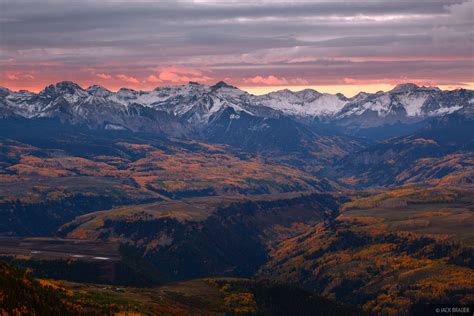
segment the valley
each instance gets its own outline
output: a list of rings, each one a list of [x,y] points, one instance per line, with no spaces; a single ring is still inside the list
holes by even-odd
[[[117,243],[86,241],[82,241],[75,239],[45,238],[34,238],[6,237],[2,236],[0,239],[0,256],[5,257],[10,256],[30,260],[57,260],[62,259],[64,260],[77,258],[78,259],[88,261],[119,261],[120,257]]]

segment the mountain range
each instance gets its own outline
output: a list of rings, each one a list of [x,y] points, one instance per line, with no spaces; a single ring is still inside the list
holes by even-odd
[[[286,89],[258,96],[247,93],[222,81],[212,86],[191,82],[185,85],[169,87],[159,87],[151,91],[139,91],[123,88],[114,93],[97,84],[85,89],[72,82],[64,81],[47,87],[38,94],[23,90],[15,92],[5,88],[0,88],[0,113],[1,117],[46,118],[57,118],[64,122],[86,125],[96,129],[159,132],[174,136],[193,135],[197,132],[204,133],[217,124],[227,124],[229,129],[239,120],[253,120],[252,129],[262,129],[269,128],[264,119],[279,119],[290,118],[294,121],[308,126],[331,125],[350,131],[355,131],[396,124],[412,125],[430,118],[443,116],[474,105],[474,91],[462,89],[446,91],[431,87],[420,87],[411,83],[399,85],[387,92],[367,93],[361,92],[352,98],[348,98],[341,94],[320,93],[310,89],[294,92]]]

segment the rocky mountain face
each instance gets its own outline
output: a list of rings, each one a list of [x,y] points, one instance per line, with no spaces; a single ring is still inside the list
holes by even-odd
[[[222,82],[209,86],[191,82],[186,85],[170,87],[160,87],[150,91],[137,91],[123,88],[116,92],[112,92],[100,86],[95,85],[85,89],[72,82],[62,82],[49,86],[37,94],[22,90],[15,92],[1,87],[0,94],[0,117],[49,118],[57,118],[62,121],[102,129],[125,129],[135,131],[163,132],[173,135],[183,135],[193,130],[205,130],[224,115],[231,121],[252,117],[277,119],[288,117],[299,122],[323,122],[342,127],[349,130],[370,128],[398,123],[415,123],[429,118],[443,116],[467,107],[471,107],[474,101],[474,92],[462,89],[451,91],[442,91],[437,88],[417,86],[413,84],[402,84],[388,92],[366,93],[362,92],[352,98],[347,98],[341,94],[327,94],[308,89],[296,92],[282,90],[259,96],[255,96]]]
[[[429,118],[438,117],[453,113],[459,110],[467,107],[471,107],[474,102],[474,95],[473,91],[465,90],[461,89],[452,91],[442,91],[438,88],[426,87],[419,87],[413,84],[404,84],[396,87],[392,90],[388,92],[379,92],[372,94],[360,93],[350,100],[336,116],[336,120],[339,124],[347,127],[351,129],[362,128],[367,128],[393,124],[398,122],[405,123],[414,123]]]
[[[351,181],[356,179],[358,183],[365,186],[378,185],[401,185],[406,183],[423,181],[442,178],[449,175],[451,182],[473,183],[474,179],[473,163],[474,159],[474,117],[472,108],[465,108],[454,113],[433,119],[427,127],[422,130],[400,137],[393,138],[376,143],[362,150],[349,154],[339,161],[330,171]]]
[[[115,94],[99,86],[93,86],[86,90],[71,82],[62,82],[55,85],[49,86],[37,94],[25,91],[12,92],[3,88],[0,92],[0,115],[4,118],[12,117],[32,119],[47,118],[59,119],[61,122],[76,125],[83,125],[93,129],[118,130],[145,131],[176,136],[184,135],[188,129],[173,116],[163,111],[158,111],[137,102],[126,102],[127,96],[123,88]]]

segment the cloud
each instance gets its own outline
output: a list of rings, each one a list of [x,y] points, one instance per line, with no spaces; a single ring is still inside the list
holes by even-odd
[[[14,73],[6,73],[6,75],[7,79],[12,80],[18,80],[20,79],[18,75]]]
[[[104,73],[100,73],[96,74],[96,76],[102,79],[111,79],[112,77],[111,75]]]
[[[36,78],[31,74],[27,73],[13,72],[7,72],[6,74],[5,72],[5,77],[9,80],[33,80]]]
[[[149,75],[145,80],[145,82],[148,82],[157,83],[162,81],[157,77],[154,75]]]
[[[130,83],[138,84],[139,82],[139,80],[134,77],[125,75],[123,74],[118,74],[120,75],[116,75],[116,78],[123,81]]]
[[[294,79],[290,79],[290,83],[294,85],[305,85],[309,84],[309,81],[305,79],[299,78],[292,78]]]
[[[379,85],[383,84],[396,85],[406,83],[413,83],[420,86],[436,86],[441,83],[433,80],[419,79],[415,78],[401,77],[399,78],[391,78],[369,79],[365,79],[343,78],[342,80],[344,84],[353,85]],[[463,83],[458,83],[461,84]]]
[[[281,85],[288,84],[288,81],[284,78],[278,78],[272,75],[270,75],[266,77],[258,76],[256,76],[252,78],[246,79],[246,81],[252,83],[256,84],[273,85]]]
[[[250,78],[244,79],[245,82],[255,84],[270,85],[306,85],[310,82],[307,80],[301,78],[297,78],[287,79],[283,77],[279,78],[273,75],[269,75],[266,77],[258,75],[257,76]]]
[[[175,84],[186,83],[190,81],[201,82],[207,82],[213,79],[212,78],[203,74],[201,70],[189,68],[189,69],[174,67],[167,67],[165,68],[159,69],[160,73],[159,74],[159,80]]]
[[[469,22],[469,20],[472,24],[472,20],[474,17],[474,0],[470,0],[459,3],[455,3],[451,5],[447,6],[447,8],[450,14],[450,18],[455,19],[458,23],[461,22]]]
[[[363,80],[395,79],[403,77],[448,82],[472,82],[473,54],[474,0],[394,1],[381,0],[361,1],[292,1],[288,0],[268,1],[187,1],[70,1],[3,0],[0,12],[0,67],[13,78],[26,73],[34,74],[36,79],[9,79],[5,74],[2,79],[18,86],[31,84],[28,80],[43,84],[66,79],[79,81],[86,85],[108,79],[107,84],[114,85],[126,82],[149,87],[156,83],[178,84],[194,81],[208,83],[229,77],[234,84],[267,85],[342,84],[345,77]]]

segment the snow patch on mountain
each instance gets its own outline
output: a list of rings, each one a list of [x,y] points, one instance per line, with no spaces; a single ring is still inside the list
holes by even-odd
[[[431,116],[440,116],[454,113],[455,112],[462,109],[464,107],[460,105],[456,106],[448,107],[442,107],[436,110],[429,113],[428,115]]]
[[[425,94],[403,94],[399,96],[398,97],[398,101],[402,104],[406,111],[408,117],[409,116],[420,116],[422,113],[422,107],[426,101],[429,95]]]
[[[332,116],[341,110],[347,102],[347,100],[338,95],[326,94],[322,94],[316,91],[307,89],[296,93],[286,89],[267,94],[259,97],[255,97],[255,101],[260,104],[267,107],[278,110],[286,114],[298,116],[309,116],[313,117],[318,116]]]
[[[104,128],[107,130],[127,130],[126,128],[120,125],[114,124],[106,124]]]
[[[472,104],[474,100],[473,91],[467,90],[442,91],[438,88],[422,87],[412,84],[399,85],[389,92],[366,93],[362,92],[352,98],[347,98],[340,94],[319,93],[311,88],[295,92],[286,89],[259,96],[255,96],[223,82],[212,86],[193,83],[177,86],[159,87],[151,91],[142,91],[123,88],[115,93],[97,85],[84,89],[74,83],[67,81],[48,86],[38,94],[25,91],[15,92],[5,88],[0,88],[0,108],[2,117],[11,113],[27,118],[50,117],[72,118],[76,121],[83,119],[87,121],[96,120],[120,126],[125,116],[132,117],[155,115],[164,112],[191,125],[204,126],[229,108],[238,113],[244,112],[250,115],[264,117],[278,117],[281,113],[292,117],[309,118],[320,118],[326,121],[350,120],[359,120],[362,124],[373,123],[379,116],[381,124],[404,119],[408,121],[420,120],[426,117],[439,116],[452,113]]]
[[[361,115],[368,111],[376,112],[380,117],[384,117],[390,112],[390,108],[391,98],[389,94],[382,93],[378,93],[374,99],[372,95],[368,95],[372,98],[365,97],[367,98],[361,98],[356,102],[349,102],[348,105],[343,113],[339,115],[340,118],[345,117],[353,115]]]

